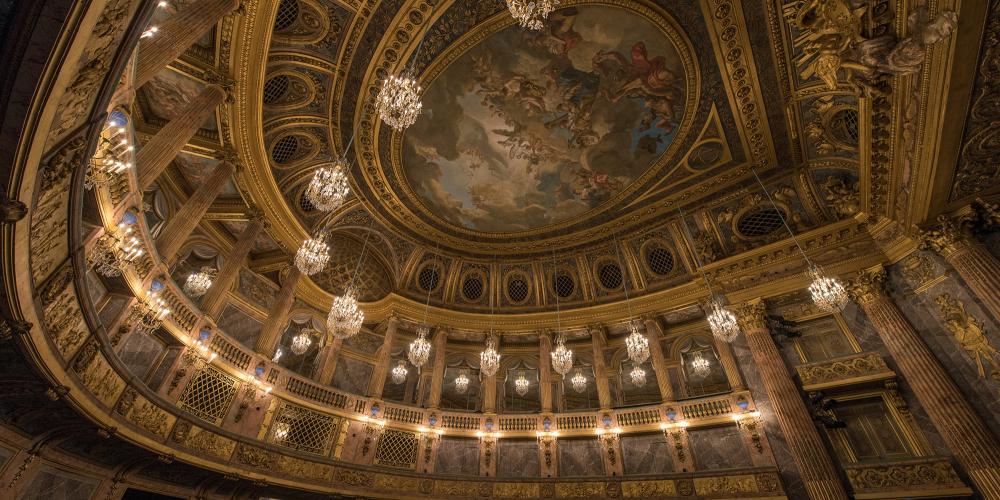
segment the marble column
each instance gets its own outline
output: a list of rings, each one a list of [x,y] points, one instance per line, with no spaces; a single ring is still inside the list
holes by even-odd
[[[185,107],[178,116],[168,122],[144,145],[136,152],[136,166],[140,191],[152,185],[199,129],[204,122],[225,99],[226,94],[222,87],[215,85],[209,85]]]
[[[604,359],[604,350],[606,346],[606,339],[603,327],[599,326],[590,326],[590,331],[593,354],[593,364],[595,380],[599,403],[601,409],[610,409],[612,405],[610,390],[606,365]]]
[[[663,401],[674,401],[674,395],[666,359],[660,343],[660,327],[653,317],[648,317],[643,319],[644,325],[645,335],[649,343],[650,355],[650,361],[656,375],[658,387]]]
[[[179,250],[200,222],[205,213],[222,190],[236,168],[233,162],[226,161],[220,161],[207,178],[202,181],[200,185],[169,220],[156,240],[157,249],[162,260],[169,264],[173,263]]]
[[[774,413],[809,496],[814,499],[846,499],[847,497],[833,462],[779,351],[772,338],[765,317],[765,304],[759,298],[745,303],[735,311],[755,363],[760,373],[763,385],[772,402]]]
[[[713,335],[713,343],[719,356],[719,360],[726,374],[729,383],[733,391],[737,391],[744,390],[746,387],[734,356],[732,346],[728,343],[718,340]]]
[[[900,371],[959,463],[966,471],[983,498],[1000,499],[1000,443],[968,402],[954,381],[886,292],[885,288],[886,278],[885,270],[879,265],[861,272],[850,286],[851,297],[859,304],[872,323]]]
[[[1000,321],[1000,261],[987,250],[973,235],[974,230],[987,230],[1000,226],[1000,208],[978,200],[971,205],[968,212],[954,217],[939,216],[935,227],[922,233],[922,248],[932,250],[942,256],[958,273],[973,293],[989,311],[996,320]]]
[[[136,89],[151,80],[154,76],[179,57],[228,13],[236,9],[240,5],[240,0],[197,0],[166,20],[158,26],[157,32],[151,37],[141,42],[138,51],[135,76],[131,87]]]
[[[483,400],[482,411],[485,413],[496,413],[497,404],[497,373],[489,377],[484,377],[482,381],[482,394]]]
[[[202,297],[201,308],[206,314],[216,319],[220,313],[225,300],[226,295],[237,279],[247,257],[252,249],[257,238],[264,224],[259,217],[252,215],[250,220],[240,234],[234,245],[225,256],[223,263],[216,276],[208,292]]]
[[[342,338],[332,338],[332,340],[320,350],[314,378],[319,383],[325,385],[330,385],[334,374],[339,357],[338,355],[343,342]]]
[[[447,329],[443,327],[438,327],[433,337],[432,346],[433,361],[427,405],[430,408],[439,408],[444,379],[446,353],[447,335]]]
[[[390,369],[391,353],[397,332],[399,323],[397,316],[393,315],[388,318],[382,344],[376,354],[376,358],[371,379],[369,385],[368,395],[371,397],[381,398],[387,375]]]
[[[539,360],[538,364],[539,370],[539,389],[541,408],[543,414],[552,412],[552,392],[551,359],[552,342],[549,332],[539,332]]]
[[[289,269],[274,300],[255,344],[255,350],[269,358],[273,357],[276,348],[287,325],[288,317],[295,299],[295,290],[302,274],[298,268],[292,265]]]

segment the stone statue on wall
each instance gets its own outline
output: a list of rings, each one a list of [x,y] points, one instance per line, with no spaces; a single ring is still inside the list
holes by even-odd
[[[1000,364],[997,359],[998,355],[997,349],[992,346],[982,327],[977,320],[966,312],[962,302],[945,293],[935,299],[941,311],[947,328],[953,335],[959,344],[973,360],[977,366],[979,378],[986,378],[986,363],[990,368],[990,379],[1000,379]]]

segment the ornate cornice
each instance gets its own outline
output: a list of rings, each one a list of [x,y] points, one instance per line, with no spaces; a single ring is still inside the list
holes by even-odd
[[[742,331],[747,334],[753,331],[768,330],[766,314],[766,304],[761,298],[757,298],[742,303],[733,308],[733,312],[736,316],[737,320]]]

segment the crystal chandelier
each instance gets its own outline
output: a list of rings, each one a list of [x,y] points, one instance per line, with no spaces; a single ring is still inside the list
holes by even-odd
[[[518,395],[522,397],[526,395],[529,389],[530,383],[525,377],[523,371],[515,381],[515,390]]]
[[[711,330],[716,338],[728,343],[733,341],[738,335],[740,331],[735,315],[724,306],[720,298],[714,297],[709,304],[709,312],[707,319]]]
[[[465,394],[468,389],[470,381],[464,370],[454,379],[455,389],[458,394]]]
[[[297,355],[302,355],[307,351],[312,344],[312,334],[316,333],[316,331],[309,328],[305,328],[291,340],[290,350]]]
[[[527,29],[536,30],[542,29],[544,25],[543,21],[547,19],[548,15],[559,5],[559,0],[506,0],[508,9],[514,19],[523,27]]]
[[[565,345],[565,339],[561,333],[557,339],[557,347],[551,352],[552,366],[555,371],[564,377],[572,369],[573,363],[573,353]]]
[[[385,79],[376,99],[376,109],[382,120],[395,130],[400,131],[412,125],[420,114],[422,109],[422,105],[419,94],[423,91],[414,78],[404,75],[389,75]]]
[[[332,302],[327,321],[327,330],[336,338],[341,339],[345,339],[353,336],[359,332],[362,326],[364,318],[364,312],[359,308],[356,296],[356,291],[351,287],[343,295],[335,296]]]
[[[91,264],[98,273],[106,277],[119,277],[125,269],[144,253],[141,242],[133,233],[133,227],[123,222],[115,229],[108,232],[99,238],[95,246]]]
[[[206,266],[201,268],[198,272],[189,275],[182,289],[185,294],[193,298],[199,298],[206,294],[212,285],[217,272],[216,270]]]
[[[341,158],[328,167],[324,166],[317,169],[306,190],[305,195],[308,201],[319,210],[325,212],[332,211],[340,207],[350,192],[350,188],[346,171],[348,170],[346,162]]]
[[[408,353],[408,358],[413,365],[419,369],[428,361],[431,348],[430,342],[426,338],[429,333],[429,327],[425,326],[420,326],[417,330],[418,337],[410,343]]]
[[[585,391],[587,386],[587,380],[580,370],[578,369],[573,377],[572,376],[571,383],[573,388],[577,393],[581,393]]]
[[[324,241],[324,235],[322,233],[315,238],[306,239],[296,253],[294,261],[297,268],[305,275],[310,276],[322,271],[329,259],[329,247]]]
[[[846,289],[838,279],[825,276],[818,266],[812,265],[808,273],[812,276],[813,280],[808,289],[815,304],[821,309],[827,312],[837,312],[843,310],[849,299]]]
[[[637,365],[642,363],[649,359],[650,353],[649,342],[647,338],[640,333],[635,323],[631,321],[629,328],[631,332],[625,341],[627,348],[628,357]]]
[[[481,373],[487,378],[495,375],[498,369],[501,356],[496,347],[496,341],[491,334],[487,338],[485,350],[480,353],[481,363]]]
[[[145,298],[139,299],[133,306],[126,321],[135,327],[136,331],[143,334],[151,334],[162,325],[163,321],[170,312],[169,308],[167,308],[166,303],[159,295],[159,291],[150,291]]]
[[[702,379],[708,376],[710,369],[710,361],[704,357],[702,352],[698,351],[689,364],[691,368],[692,374],[695,378]]]
[[[637,363],[630,372],[630,378],[633,385],[637,387],[643,387],[646,382],[646,373]]]
[[[405,360],[400,360],[396,367],[393,368],[391,372],[391,378],[394,384],[402,384],[406,379],[408,372],[407,368],[405,366]]]
[[[84,182],[85,189],[90,190],[97,186],[110,186],[122,172],[132,167],[129,156],[134,150],[127,137],[127,129],[119,124],[116,120],[110,120],[107,127],[100,136],[96,151],[89,163]]]

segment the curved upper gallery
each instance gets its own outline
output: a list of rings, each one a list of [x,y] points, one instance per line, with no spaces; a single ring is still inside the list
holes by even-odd
[[[915,144],[917,136],[945,149],[961,142],[929,126],[954,112],[928,82],[957,64],[944,50],[972,50],[951,37],[958,14],[936,7],[854,6],[844,2],[747,3],[590,0],[481,2],[413,0],[105,0],[66,4],[24,121],[5,191],[3,336],[17,339],[2,349],[28,388],[11,397],[0,444],[31,442],[43,426],[21,410],[44,392],[58,418],[83,418],[123,448],[105,458],[114,476],[161,491],[191,493],[166,473],[128,474],[159,467],[135,457],[155,452],[166,469],[251,484],[255,493],[295,497],[295,490],[387,498],[744,496],[763,497],[899,493],[867,482],[856,427],[882,419],[898,438],[863,437],[907,450],[879,457],[881,466],[933,468],[939,495],[989,492],[991,481],[973,467],[990,459],[953,452],[991,442],[992,419],[961,436],[928,398],[979,402],[951,386],[918,385],[923,373],[947,373],[934,356],[949,349],[936,342],[914,362],[899,346],[923,340],[906,322],[938,317],[892,300],[934,290],[930,307],[956,339],[987,339],[976,317],[995,314],[988,272],[995,259],[976,239],[1000,223],[980,156],[945,170]],[[47,461],[71,469],[73,460],[101,461],[69,426],[37,442]],[[989,376],[993,351],[964,344],[972,364],[956,372],[973,381]],[[0,471],[10,493],[34,484],[29,459],[19,475]],[[836,391],[848,405],[832,411],[820,391]],[[939,435],[924,439],[916,422],[932,421]],[[801,476],[803,464],[815,464],[818,481]],[[951,413],[978,419],[969,403]]]

